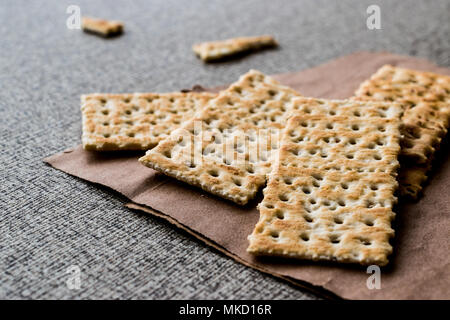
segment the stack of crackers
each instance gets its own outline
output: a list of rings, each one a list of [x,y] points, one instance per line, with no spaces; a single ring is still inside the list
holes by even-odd
[[[450,77],[388,66],[384,66],[370,79],[363,83],[353,98],[346,100],[330,100],[307,98],[258,71],[251,70],[226,89],[217,94],[204,92],[113,94],[94,94],[82,96],[83,132],[82,141],[86,150],[148,150],[139,160],[142,164],[174,178],[198,187],[216,196],[244,205],[253,200],[263,187],[263,200],[258,204],[260,218],[249,238],[248,252],[258,255],[272,255],[314,260],[327,260],[352,263],[386,265],[392,248],[389,242],[394,233],[391,226],[398,185],[401,196],[417,197],[441,140],[447,132],[450,115]]]

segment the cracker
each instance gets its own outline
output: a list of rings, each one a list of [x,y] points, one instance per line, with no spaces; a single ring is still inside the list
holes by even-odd
[[[259,205],[260,219],[249,238],[248,252],[259,255],[271,255],[306,259],[384,265],[388,262],[387,256],[393,251],[388,239],[395,234],[390,224],[395,215],[391,209],[396,201],[394,194],[397,185],[396,172],[398,165],[397,157],[400,150],[399,140],[400,136],[399,128],[402,109],[400,105],[380,102],[361,102],[350,100],[327,100],[298,97],[295,101],[295,111],[289,120],[282,138],[277,160],[269,177],[268,184],[264,191],[264,199]]]
[[[86,32],[92,33],[106,37],[118,35],[123,32],[123,23],[118,21],[114,21],[95,18],[89,17],[82,17],[82,29]]]
[[[174,130],[180,127],[183,122],[193,117],[195,113],[217,94],[209,93],[192,93],[167,93],[163,94],[149,93],[119,94],[98,94],[82,95],[81,100],[82,104],[81,108],[82,112],[83,131],[82,138],[83,147],[87,150],[107,151],[114,150],[147,150],[155,146],[158,142],[166,137]]]
[[[279,134],[283,129],[292,106],[293,98],[300,96],[297,92],[280,84],[274,79],[252,69],[214,99],[192,119],[188,121],[179,129],[173,132],[171,136],[161,142],[153,149],[148,151],[144,157],[140,158],[141,163],[165,174],[203,189],[209,192],[243,205],[254,197],[260,188],[265,184],[266,176],[270,169],[274,151],[278,148]]]
[[[401,102],[405,110],[402,119],[401,162],[406,164],[401,168],[399,178],[400,184],[399,193],[402,197],[417,198],[427,177],[426,173],[430,170],[433,157],[448,129],[450,114],[450,77],[433,73],[410,70],[387,65],[381,68],[368,80],[362,83],[356,94],[357,99],[370,100],[392,101]]]
[[[386,65],[381,68],[368,80],[363,83],[356,92],[356,98],[368,100],[393,101],[403,104],[405,109],[402,121],[404,125],[402,131],[403,136],[401,156],[410,159],[419,164],[425,164],[434,153],[442,138],[446,134],[449,123],[450,113],[450,77],[433,73],[410,70]]]
[[[221,41],[210,42],[206,42],[193,45],[193,50],[202,60],[206,61],[210,61],[217,60],[243,52],[251,50],[255,50],[263,48],[272,47],[276,46],[278,44],[273,37],[266,35],[261,36],[253,37],[244,37],[229,39]]]

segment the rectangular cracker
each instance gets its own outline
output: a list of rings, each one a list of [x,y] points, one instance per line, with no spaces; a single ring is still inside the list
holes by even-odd
[[[281,85],[273,79],[255,70],[251,70],[228,88],[223,91],[193,118],[147,153],[139,161],[145,165],[180,180],[201,188],[211,193],[240,204],[245,204],[254,197],[260,188],[265,184],[267,171],[270,171],[271,162],[274,152],[278,145],[281,130],[283,129],[292,106],[292,99],[301,95],[291,89]]]
[[[402,111],[401,105],[378,102],[360,102],[352,100],[327,100],[307,98],[299,98],[294,101],[296,110],[288,122],[282,138],[277,160],[264,191],[264,199],[259,205],[260,219],[249,238],[248,252],[259,255],[271,255],[306,259],[384,265],[388,263],[387,256],[393,251],[388,239],[395,233],[390,224],[395,215],[391,210],[396,200],[394,193],[397,185],[396,172],[398,165],[400,116]]]
[[[441,142],[442,137],[446,134],[449,123],[450,113],[450,77],[427,72],[423,72],[400,68],[387,65],[381,68],[368,80],[361,84],[355,94],[356,98],[367,100],[392,101],[401,103],[405,108],[402,120],[403,124],[402,133],[404,137],[401,142],[402,146],[401,156],[410,159],[419,164],[423,164],[427,162]]]
[[[192,49],[202,60],[206,61],[210,61],[217,60],[243,52],[251,50],[255,50],[263,48],[272,47],[277,46],[277,43],[273,37],[266,35],[261,36],[251,37],[244,37],[229,39],[221,41],[210,42],[206,42],[193,45]]]
[[[369,100],[394,101],[401,103],[405,110],[402,119],[401,162],[406,164],[400,171],[400,186],[399,191],[400,195],[416,199],[423,184],[427,178],[426,173],[430,169],[433,157],[448,129],[450,114],[450,77],[437,74],[406,69],[386,65],[381,68],[368,80],[361,84],[356,93],[357,99]]]
[[[118,35],[123,32],[123,23],[119,21],[114,21],[101,19],[90,17],[82,17],[82,28],[85,32],[94,33],[106,37]]]
[[[118,150],[147,150],[155,146],[158,142],[166,137],[174,130],[181,126],[182,122],[189,119],[211,99],[217,94],[192,92],[190,93],[165,93],[161,94],[151,93],[116,94],[90,94],[81,96],[82,125],[83,129],[82,138],[83,147],[87,150],[105,151]]]

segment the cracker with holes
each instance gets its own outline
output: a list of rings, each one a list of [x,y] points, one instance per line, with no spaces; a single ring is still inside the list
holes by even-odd
[[[121,94],[93,94],[81,96],[82,107],[81,105],[83,128],[82,139],[83,147],[87,150],[105,151],[118,150],[147,150],[155,146],[158,142],[166,137],[174,130],[180,127],[183,122],[193,117],[196,111],[200,110],[211,99],[217,94],[189,92],[191,93],[167,93],[163,94],[147,93]]]
[[[248,252],[258,255],[270,255],[315,260],[328,260],[352,263],[385,265],[392,250],[389,240],[394,233],[390,223],[394,216],[392,207],[396,201],[394,193],[397,186],[396,173],[398,166],[400,116],[402,109],[400,105],[381,102],[361,102],[349,100],[326,100],[307,98],[296,98],[293,115],[289,120],[282,138],[277,160],[270,174],[263,201],[259,204],[260,218],[249,238]]]
[[[123,32],[123,23],[118,21],[113,21],[95,18],[89,17],[82,17],[82,27],[83,31],[99,35],[105,37],[117,36]]]
[[[264,48],[268,48],[277,46],[277,43],[272,36],[264,35],[265,36],[249,37],[244,37],[229,39],[221,41],[210,42],[206,42],[193,45],[193,51],[204,61],[211,61],[218,60],[245,52]]]
[[[362,84],[355,94],[358,99],[400,102],[404,107],[404,114],[402,118],[402,126],[401,155],[405,162],[411,161],[419,166],[421,170],[412,169],[411,174],[403,170],[403,182],[409,185],[415,185],[415,192],[402,192],[408,189],[401,187],[402,194],[416,198],[420,187],[416,182],[426,180],[426,172],[425,168],[429,168],[434,154],[448,130],[450,114],[450,77],[433,73],[410,70],[387,65],[381,68],[368,80]],[[408,177],[413,177],[414,181],[408,181]]]
[[[285,126],[288,115],[291,111],[293,98],[300,96],[297,92],[280,84],[273,79],[255,70],[251,70],[228,88],[223,91],[193,118],[139,159],[141,163],[165,174],[203,189],[211,193],[240,204],[246,204],[266,182],[266,175],[270,170],[272,160],[278,145],[281,131]]]

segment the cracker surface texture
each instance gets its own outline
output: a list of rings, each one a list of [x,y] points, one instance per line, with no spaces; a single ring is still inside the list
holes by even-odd
[[[280,84],[272,78],[252,69],[228,88],[222,92],[194,117],[148,152],[140,159],[141,163],[165,174],[203,189],[211,193],[240,204],[246,204],[266,182],[266,175],[270,170],[272,160],[288,116],[292,108],[293,98],[300,96],[297,92]]]
[[[265,48],[277,46],[277,43],[273,37],[266,35],[261,36],[253,37],[244,37],[229,39],[221,41],[210,42],[206,42],[193,45],[193,50],[202,60],[206,61],[210,61],[217,60],[243,52],[251,50],[255,50]]]
[[[395,215],[391,209],[396,201],[394,193],[397,186],[396,175],[398,163],[401,105],[378,102],[361,102],[349,100],[327,100],[307,98],[296,98],[295,111],[287,124],[275,164],[263,193],[265,198],[259,205],[260,219],[249,239],[248,252],[259,255],[270,255],[315,260],[327,260],[352,263],[384,265],[388,263],[387,256],[393,251],[388,239],[394,235],[391,222]]]
[[[123,31],[123,23],[118,21],[114,21],[95,18],[89,17],[82,17],[82,29],[86,32],[94,33],[106,37],[113,36],[121,34]]]
[[[83,129],[82,138],[83,147],[87,150],[105,151],[120,150],[147,150],[153,147],[161,140],[168,136],[174,130],[180,127],[183,122],[193,117],[196,111],[200,110],[211,99],[217,94],[193,92],[189,93],[167,93],[163,94],[149,93],[119,94],[93,94],[81,96],[82,125]]]
[[[400,190],[400,194],[416,198],[421,188],[421,184],[426,180],[427,169],[431,168],[431,163],[442,139],[446,134],[448,129],[450,116],[450,77],[437,74],[406,69],[386,65],[381,68],[368,80],[362,83],[356,94],[356,98],[366,100],[393,101],[401,103],[404,108],[404,114],[402,118],[401,163],[405,162],[412,171],[408,174],[407,169],[402,169],[402,186]],[[411,162],[418,166],[410,166]]]

